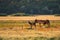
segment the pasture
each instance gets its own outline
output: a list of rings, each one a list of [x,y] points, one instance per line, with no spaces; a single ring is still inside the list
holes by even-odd
[[[24,20],[21,19],[21,20],[18,18],[18,20],[17,19],[15,20],[15,19],[13,19],[13,17],[11,18],[9,17],[8,18],[5,17],[2,18],[0,17],[0,40],[60,40],[60,20],[58,20],[56,18],[58,18],[59,19],[59,17],[56,17],[55,19],[52,20],[50,20],[50,19],[52,19],[52,17],[49,19],[50,20],[50,28],[47,28],[47,25],[44,26],[44,25],[41,24],[42,26],[41,28],[40,25],[38,23],[36,24],[36,30],[34,26],[32,26],[33,27],[33,29],[29,29],[30,28],[30,25],[28,24],[28,21],[30,21],[33,22],[35,18],[33,19],[33,18],[30,18],[31,20],[29,20],[28,18]],[[12,19],[10,20],[10,19]],[[44,18],[44,17],[43,18]],[[8,19],[9,18],[9,19]],[[37,18],[38,19],[38,18]],[[32,19],[33,19],[33,20]],[[56,19],[56,20],[55,19]]]
[[[21,20],[0,20],[0,28],[5,27],[9,28],[10,27],[21,27],[26,28],[30,26],[28,22],[29,21],[35,21],[33,20],[25,20],[27,21]],[[50,27],[55,27],[60,26],[60,20],[50,20]],[[36,26],[38,27],[40,25],[37,24]]]

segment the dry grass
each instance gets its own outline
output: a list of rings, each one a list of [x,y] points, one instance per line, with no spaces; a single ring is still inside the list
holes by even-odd
[[[60,40],[60,21],[59,17],[55,17],[55,19],[53,19],[54,15],[53,18],[51,15],[49,19],[49,17],[48,15],[49,20],[52,20],[50,21],[51,23],[51,27],[49,28],[43,28],[39,27],[38,23],[36,29],[35,28],[33,25],[33,29],[29,29],[30,27],[30,26],[27,22],[27,20],[32,20],[36,19],[36,17],[31,17],[33,18],[27,17],[0,17],[0,40]],[[43,21],[43,18],[46,19],[44,15],[44,17],[40,16],[38,16],[37,15],[37,19],[41,19],[41,17]],[[54,20],[57,18],[58,18],[58,20]],[[5,20],[4,21],[4,19],[5,19]],[[24,21],[24,19],[25,19],[25,20]]]
[[[3,17],[5,16],[0,17],[0,20],[36,20],[34,19],[43,20],[47,20],[45,19],[52,20],[60,20],[60,16],[48,15],[37,15],[33,16],[17,16],[19,17],[13,16],[9,16]]]
[[[9,37],[7,36],[16,37],[39,37],[37,36],[42,37],[55,37],[60,36],[60,31],[59,27],[58,28],[56,24],[58,24],[59,26],[60,23],[59,24],[60,21],[51,21],[51,27],[49,28],[42,28],[38,26],[40,25],[37,25],[36,30],[34,26],[33,25],[33,29],[29,29],[30,27],[30,25],[26,22],[28,21],[15,21],[9,20],[11,21],[0,21],[0,36],[6,37],[4,36]]]

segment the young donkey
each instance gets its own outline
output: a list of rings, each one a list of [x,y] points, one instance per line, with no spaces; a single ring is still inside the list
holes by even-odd
[[[36,29],[36,24],[37,23],[28,21],[28,23],[29,23],[32,30],[32,26],[35,26]]]

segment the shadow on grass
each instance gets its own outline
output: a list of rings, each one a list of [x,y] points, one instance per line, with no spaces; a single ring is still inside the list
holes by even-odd
[[[34,30],[34,28],[25,28],[28,30]]]

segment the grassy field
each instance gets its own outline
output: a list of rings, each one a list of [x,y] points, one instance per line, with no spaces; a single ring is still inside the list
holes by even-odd
[[[23,21],[19,20],[21,21],[17,20],[19,21],[15,20],[16,21],[12,20],[7,20],[3,21],[5,20],[0,20],[0,28],[3,27],[22,27],[20,26],[26,27],[30,26],[28,23],[28,21]],[[60,20],[50,20],[51,27],[58,26],[60,26]],[[39,26],[38,23],[37,26]]]
[[[51,28],[39,28],[39,25],[37,24],[37,30],[34,29],[33,30],[27,29],[27,28],[30,28],[30,25],[27,23],[27,21],[18,20],[18,21],[17,20],[0,20],[0,40],[60,40],[60,30],[58,30],[60,28],[60,20],[50,20],[51,25],[50,26]],[[13,36],[14,35],[14,37],[9,37],[9,36]],[[24,36],[27,36],[27,37],[24,37]],[[22,29],[22,27],[24,28]],[[54,30],[53,28],[55,28]],[[34,28],[34,26],[33,27]],[[13,29],[15,29],[13,30]],[[46,33],[48,33],[46,34]],[[56,29],[57,28],[57,29]],[[58,30],[58,31],[57,30]],[[42,31],[42,32],[41,31]],[[55,32],[56,31],[56,32]]]

